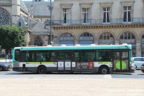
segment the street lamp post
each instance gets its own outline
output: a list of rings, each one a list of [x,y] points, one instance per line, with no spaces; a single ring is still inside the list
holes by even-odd
[[[50,16],[50,29],[49,40],[48,44],[51,45],[53,44],[53,39],[52,26],[52,12],[53,8],[52,4],[52,0],[50,0],[49,4],[48,8],[49,6]]]

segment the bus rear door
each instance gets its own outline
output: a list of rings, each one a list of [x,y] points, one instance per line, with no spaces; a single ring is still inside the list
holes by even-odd
[[[115,71],[118,72],[116,71],[121,72],[125,72],[130,71],[129,67],[130,69],[129,55],[127,54],[130,54],[126,51],[127,52],[114,52],[114,56],[113,60],[114,58],[113,63],[113,71]]]

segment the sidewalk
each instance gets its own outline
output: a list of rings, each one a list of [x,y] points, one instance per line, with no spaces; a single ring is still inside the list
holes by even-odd
[[[127,80],[121,79],[84,79],[58,79],[44,78],[46,79],[41,78],[37,79],[38,78],[28,78],[26,79],[0,79],[0,92],[1,96],[144,96],[144,83],[143,85],[144,80],[136,80],[131,79]]]

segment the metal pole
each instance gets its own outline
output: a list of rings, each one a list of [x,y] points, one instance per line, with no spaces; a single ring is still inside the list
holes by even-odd
[[[49,40],[49,45],[52,45],[53,40],[52,37],[53,39],[52,35],[53,37],[52,29],[52,9],[53,9],[52,5],[52,1],[50,0],[49,10],[50,12],[50,34],[49,38],[50,42]]]

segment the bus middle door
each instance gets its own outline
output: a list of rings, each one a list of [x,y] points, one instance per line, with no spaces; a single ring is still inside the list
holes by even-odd
[[[65,60],[64,65],[65,63],[64,67],[65,65],[65,71],[71,71],[72,65],[72,59],[71,61],[72,57],[72,53],[70,52],[66,52],[63,54],[65,54],[64,58],[65,56]]]
[[[71,53],[69,52],[59,52],[58,55],[58,71],[71,71]]]

